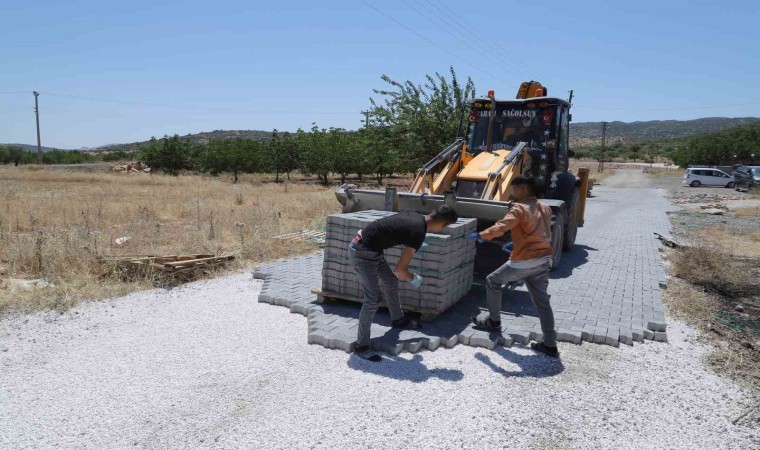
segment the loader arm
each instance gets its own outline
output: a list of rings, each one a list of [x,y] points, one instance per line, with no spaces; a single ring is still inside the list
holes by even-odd
[[[495,170],[489,173],[485,188],[484,189],[481,198],[485,200],[508,201],[509,197],[509,187],[513,178],[521,173],[521,169],[525,158],[530,158],[529,154],[526,152],[527,142],[519,142],[504,159],[501,165]]]
[[[462,166],[464,147],[464,139],[457,139],[450,145],[419,169],[416,174],[410,192],[417,193],[425,193],[438,195],[450,188]]]

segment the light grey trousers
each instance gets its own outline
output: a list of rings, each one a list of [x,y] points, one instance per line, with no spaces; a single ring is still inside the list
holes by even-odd
[[[360,244],[349,251],[349,261],[356,272],[364,293],[364,298],[359,317],[357,344],[362,345],[370,345],[371,325],[380,303],[384,298],[387,304],[392,321],[403,318],[404,314],[401,308],[398,291],[399,281],[381,252],[363,250]]]
[[[487,301],[491,320],[501,322],[500,314],[502,298],[502,286],[512,281],[524,280],[532,302],[538,311],[541,327],[544,337],[544,344],[548,346],[556,346],[556,335],[553,311],[550,304],[550,296],[547,291],[551,263],[548,262],[534,268],[526,269],[515,269],[505,264],[486,277]]]

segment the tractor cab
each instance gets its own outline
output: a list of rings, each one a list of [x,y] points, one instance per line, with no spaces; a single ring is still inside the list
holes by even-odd
[[[517,99],[498,100],[489,92],[490,96],[471,100],[464,149],[468,163],[457,177],[456,190],[459,197],[480,198],[487,186],[489,174],[499,169],[500,163],[509,157],[519,143],[523,143],[519,150],[528,155],[521,155],[519,159],[520,165],[513,172],[513,176],[519,174],[528,174],[541,180],[541,184],[548,189],[551,173],[568,171],[570,105],[566,100],[546,96]]]

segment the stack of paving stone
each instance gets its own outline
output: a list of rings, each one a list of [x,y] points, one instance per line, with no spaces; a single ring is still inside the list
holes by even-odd
[[[473,267],[475,255],[475,243],[463,237],[468,233],[476,230],[476,219],[461,219],[436,234],[430,233],[426,234],[425,245],[415,255],[410,265],[409,270],[423,276],[423,282],[419,290],[415,289],[408,283],[399,282],[399,292],[402,308],[420,313],[424,316],[435,317],[456,303],[470,290],[473,279]],[[361,301],[363,293],[355,272],[348,260],[348,247],[358,230],[363,228],[375,220],[397,214],[393,212],[369,210],[358,212],[332,215],[327,218],[327,228],[324,261],[322,275],[322,292],[337,294],[341,297],[351,300]],[[401,257],[402,247],[398,246],[385,250],[385,257],[392,269]]]

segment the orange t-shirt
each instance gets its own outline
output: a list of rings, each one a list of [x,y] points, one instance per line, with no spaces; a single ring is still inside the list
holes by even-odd
[[[512,230],[513,249],[510,259],[515,262],[529,260],[546,256],[552,255],[551,240],[551,221],[552,215],[551,208],[533,196],[513,205],[505,217],[489,228],[480,233],[481,237],[488,240],[504,235],[507,231]]]

